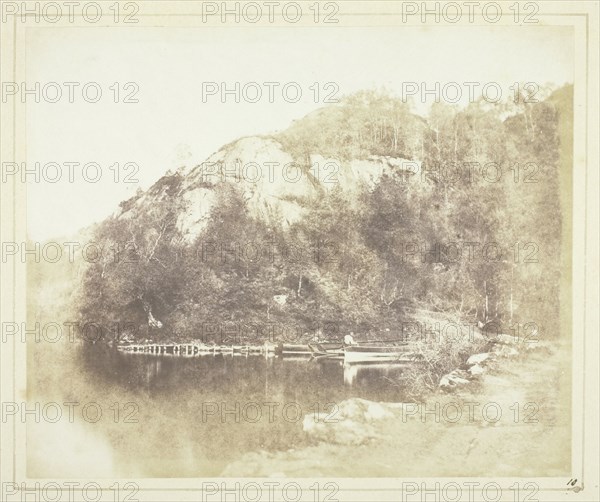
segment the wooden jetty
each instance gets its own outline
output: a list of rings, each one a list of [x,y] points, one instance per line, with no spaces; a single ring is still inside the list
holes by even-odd
[[[274,355],[276,351],[276,345],[268,343],[256,346],[246,345],[211,345],[195,343],[146,343],[144,344],[128,344],[118,345],[117,348],[121,352],[133,354],[144,354],[166,356],[191,357],[197,357],[207,355],[215,355],[220,354],[236,356],[261,355]]]
[[[343,359],[345,364],[357,364],[407,362],[416,360],[420,357],[415,351],[414,343],[403,342],[392,345],[378,345],[374,342],[349,346],[331,342],[313,343],[305,345],[280,343],[276,345],[268,342],[262,345],[210,345],[196,342],[182,343],[170,343],[125,344],[116,347],[122,353],[178,357],[195,357],[225,355],[233,357],[263,355],[267,357],[276,355],[285,358]]]

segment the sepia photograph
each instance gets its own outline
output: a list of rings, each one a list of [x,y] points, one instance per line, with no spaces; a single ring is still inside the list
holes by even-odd
[[[1,2],[1,254],[1,501],[426,501],[596,501],[598,496],[598,2],[415,2],[393,1],[211,2],[195,1]]]

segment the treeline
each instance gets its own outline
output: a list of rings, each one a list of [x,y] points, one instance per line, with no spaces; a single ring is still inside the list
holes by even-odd
[[[334,338],[350,330],[378,338],[382,332],[393,337],[414,308],[434,310],[483,325],[491,323],[509,333],[518,327],[535,325],[544,336],[558,336],[560,312],[562,216],[561,209],[561,167],[565,165],[564,125],[572,115],[572,88],[564,87],[543,102],[513,105],[511,109],[478,101],[463,109],[441,104],[433,106],[427,122],[411,114],[407,105],[385,93],[361,92],[340,104],[309,115],[276,137],[299,162],[309,162],[311,152],[344,160],[379,155],[419,160],[422,172],[409,176],[400,172],[386,176],[373,190],[363,187],[358,203],[339,188],[306,202],[307,216],[291,226],[257,220],[248,212],[243,196],[234,185],[224,183],[214,186],[218,200],[205,231],[191,244],[178,231],[177,219],[187,209],[177,193],[183,178],[178,173],[161,179],[162,195],[132,218],[111,218],[99,226],[94,239],[119,251],[87,267],[82,276],[78,299],[82,320],[110,324],[127,322],[138,327],[130,333],[117,332],[114,342],[124,338],[223,340],[223,336],[244,336],[259,342],[268,324],[293,327],[293,332],[308,337],[320,328],[324,337]],[[258,327],[235,333],[234,324]]]

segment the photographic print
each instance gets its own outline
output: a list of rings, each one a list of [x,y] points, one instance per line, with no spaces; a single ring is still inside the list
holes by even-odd
[[[2,500],[171,501],[597,500],[597,257],[597,78],[598,4],[594,2],[192,2],[2,2],[2,312]]]

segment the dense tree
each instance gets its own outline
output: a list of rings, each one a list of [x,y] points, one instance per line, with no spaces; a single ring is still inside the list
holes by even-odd
[[[559,152],[571,111],[572,89],[565,87],[543,102],[493,105],[480,100],[462,109],[440,103],[432,107],[428,122],[410,113],[408,105],[384,92],[364,91],[304,118],[276,137],[306,171],[313,153],[345,161],[378,156],[420,160],[421,172],[412,176],[400,171],[385,175],[377,185],[356,187],[357,198],[340,189],[320,191],[313,199],[303,201],[306,216],[288,227],[273,220],[268,224],[251,216],[239,187],[225,182],[214,187],[218,199],[204,231],[193,244],[185,241],[178,228],[178,217],[186,210],[178,195],[183,177],[178,174],[165,176],[148,192],[123,203],[124,214],[102,223],[95,231],[96,240],[105,252],[83,273],[79,297],[82,318],[108,324],[131,319],[139,328],[135,336],[190,339],[206,333],[206,324],[278,322],[297,325],[301,334],[318,324],[367,333],[397,328],[411,305],[446,312],[483,323],[495,322],[504,326],[533,322],[552,334],[558,324],[562,231],[560,166],[567,163]],[[151,199],[140,212],[135,209],[143,197]],[[220,335],[209,330],[214,340]]]

